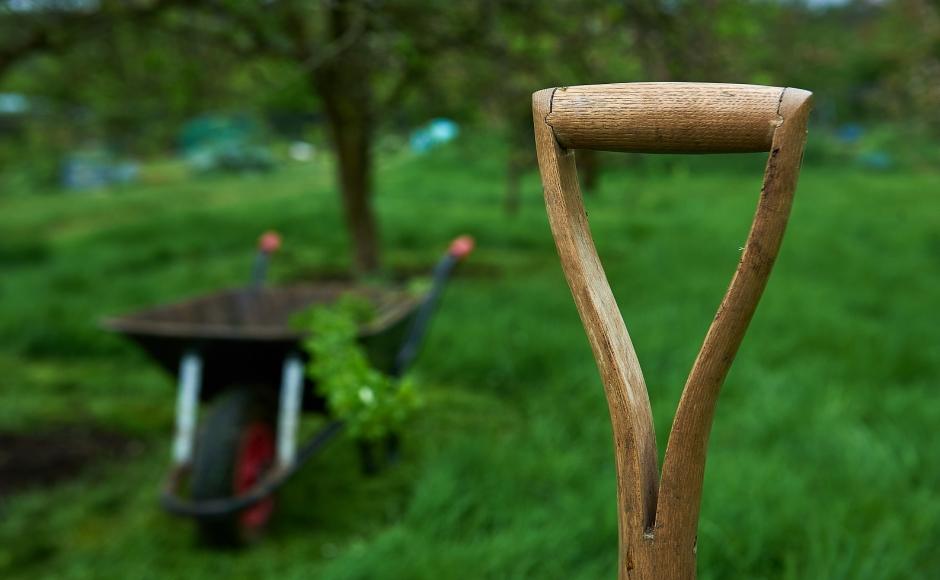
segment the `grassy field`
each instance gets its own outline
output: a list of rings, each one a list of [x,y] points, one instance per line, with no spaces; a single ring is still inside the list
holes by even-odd
[[[421,157],[385,159],[378,175],[385,258],[391,269],[413,272],[429,268],[449,239],[462,232],[477,236],[478,249],[450,287],[416,369],[429,403],[406,434],[406,457],[399,467],[373,480],[359,476],[353,446],[346,440],[332,446],[285,487],[270,537],[242,554],[198,548],[188,524],[162,513],[156,505],[157,488],[168,459],[175,380],[160,373],[141,353],[95,327],[100,317],[239,283],[246,278],[257,233],[276,227],[286,243],[271,272],[278,283],[331,275],[346,269],[349,254],[327,166],[288,167],[268,176],[173,179],[92,195],[7,196],[0,204],[0,430],[36,434],[63,425],[92,424],[135,441],[119,461],[99,462],[65,483],[7,495],[0,504],[0,578],[281,578],[375,579],[498,578],[613,579],[616,567],[613,458],[606,404],[590,352],[554,253],[535,173],[527,177],[522,213],[512,220],[501,211],[501,158],[473,142]],[[698,547],[700,578],[935,578],[940,571],[940,400],[940,326],[936,315],[940,280],[940,173],[872,173],[810,164],[804,171],[787,239],[771,282],[723,392],[711,440]],[[763,161],[759,156],[711,170],[703,160],[611,169],[588,207],[598,246],[645,369],[661,449],[688,369],[737,261],[753,211]]]

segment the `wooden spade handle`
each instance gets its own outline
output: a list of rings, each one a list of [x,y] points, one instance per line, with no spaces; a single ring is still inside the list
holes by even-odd
[[[782,122],[779,110],[784,88],[731,84],[689,83],[620,83],[556,88],[551,99],[551,109],[545,119],[562,147],[572,149],[590,149],[647,153],[719,153],[769,151],[775,128]]]
[[[653,580],[695,578],[697,528],[708,439],[718,395],[771,272],[786,227],[802,158],[812,94],[801,89],[750,86],[670,83],[640,83],[544,89],[533,94],[535,138],[549,221],[564,271],[601,374],[611,418],[616,460],[619,534],[619,578]],[[769,151],[756,213],[739,263],[687,379],[670,433],[660,478],[649,398],[638,358],[594,246],[577,177],[573,148],[652,152],[724,152]]]

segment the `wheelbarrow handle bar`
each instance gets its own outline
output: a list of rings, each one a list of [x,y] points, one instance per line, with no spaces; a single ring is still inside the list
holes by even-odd
[[[441,294],[454,268],[459,262],[461,258],[448,253],[437,264],[433,272],[431,287],[420,304],[414,319],[396,356],[391,373],[392,377],[400,377],[406,372],[416,358]]]
[[[782,121],[780,106],[785,90],[809,94],[799,89],[735,84],[703,83],[618,83],[554,88],[551,100],[551,108],[544,121],[552,128],[558,143],[565,149],[588,149],[645,153],[723,153],[769,151],[775,130]]]
[[[424,337],[427,331],[438,301],[455,267],[473,251],[475,244],[474,239],[468,235],[463,235],[453,240],[445,254],[438,262],[433,270],[431,287],[420,304],[413,322],[409,328],[396,356],[392,370],[390,374],[394,377],[399,377],[407,371],[417,355]]]

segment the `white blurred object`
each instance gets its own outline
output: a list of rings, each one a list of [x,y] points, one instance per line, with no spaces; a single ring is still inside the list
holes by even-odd
[[[301,141],[294,141],[289,148],[289,156],[294,160],[300,162],[307,162],[313,159],[316,151],[314,146],[309,143]]]

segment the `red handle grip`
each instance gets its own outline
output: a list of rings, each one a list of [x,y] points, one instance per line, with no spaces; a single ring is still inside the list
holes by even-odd
[[[273,253],[279,249],[282,242],[282,238],[276,231],[270,230],[260,236],[258,245],[259,251],[265,254],[269,254]]]
[[[475,241],[473,237],[468,235],[463,235],[453,240],[448,250],[448,254],[459,260],[464,258],[472,252],[475,246]]]

